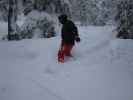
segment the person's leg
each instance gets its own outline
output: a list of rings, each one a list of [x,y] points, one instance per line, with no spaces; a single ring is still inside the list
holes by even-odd
[[[64,43],[61,43],[61,46],[58,52],[58,61],[63,63],[64,61],[65,56],[64,49]]]
[[[63,63],[64,61],[64,55],[65,57],[63,50],[59,50],[58,53],[58,61]]]
[[[74,46],[70,44],[66,44],[65,46],[64,44],[64,55],[66,56],[70,56],[71,57],[72,56],[71,51],[73,47]]]
[[[65,56],[73,57],[72,56],[71,51],[73,47],[73,45],[69,44],[63,44],[61,48],[63,49],[59,50],[58,55],[58,61],[60,62],[64,62],[65,58]]]

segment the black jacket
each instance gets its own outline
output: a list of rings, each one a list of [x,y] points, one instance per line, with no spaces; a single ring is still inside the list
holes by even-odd
[[[62,42],[66,44],[70,44],[74,45],[75,43],[75,37],[78,37],[78,30],[74,23],[72,21],[68,20],[64,23],[63,24],[61,32]]]

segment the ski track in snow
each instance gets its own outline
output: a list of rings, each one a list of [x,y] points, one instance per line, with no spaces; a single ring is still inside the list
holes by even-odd
[[[52,91],[48,89],[50,88],[48,88],[36,81],[31,79],[31,81],[39,87],[40,88],[45,90],[43,91],[46,91],[52,96],[56,98],[58,99],[56,100],[66,100]]]

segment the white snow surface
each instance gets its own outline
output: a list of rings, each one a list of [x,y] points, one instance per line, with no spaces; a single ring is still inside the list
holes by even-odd
[[[57,63],[57,54],[60,43],[60,36],[55,37],[50,39],[43,39],[23,40],[18,42],[14,41],[10,42],[1,41],[0,44],[0,100],[133,100],[133,40],[123,40],[114,38],[115,33],[112,31],[114,28],[110,26],[100,27],[90,26],[85,27],[79,27],[79,31],[81,39],[81,42],[76,44],[72,52],[74,58],[67,58],[65,63]]]

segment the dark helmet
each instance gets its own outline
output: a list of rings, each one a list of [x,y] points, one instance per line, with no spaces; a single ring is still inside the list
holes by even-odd
[[[58,18],[60,22],[60,23],[64,24],[67,20],[67,15],[63,14],[58,17]]]

